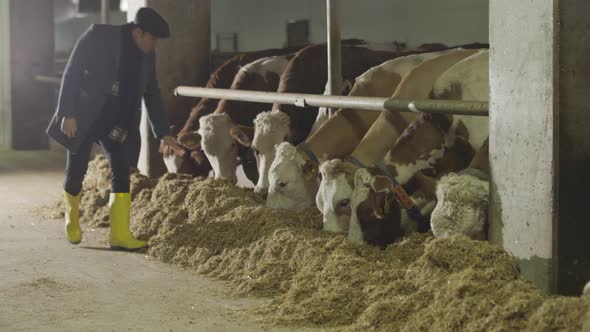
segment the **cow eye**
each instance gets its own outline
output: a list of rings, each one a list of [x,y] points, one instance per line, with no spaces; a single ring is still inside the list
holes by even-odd
[[[279,181],[278,183],[279,187],[283,188],[287,186],[287,183],[283,181]]]
[[[350,203],[350,200],[348,199],[344,199],[339,202],[339,207],[340,207],[344,208],[349,207]]]

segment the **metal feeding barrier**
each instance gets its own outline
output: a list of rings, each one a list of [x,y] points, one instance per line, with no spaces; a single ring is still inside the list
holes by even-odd
[[[208,88],[184,86],[178,86],[173,93],[178,96],[193,97],[203,97],[217,99],[225,99],[252,102],[273,103],[293,105],[301,107],[311,106],[318,107],[347,108],[378,111],[418,112],[440,114],[450,114],[480,116],[488,116],[489,102],[442,100],[409,100],[374,97],[332,96],[309,94],[266,92],[256,91]]]

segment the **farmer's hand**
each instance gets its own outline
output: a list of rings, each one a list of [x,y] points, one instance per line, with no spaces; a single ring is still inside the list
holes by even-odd
[[[160,152],[163,153],[165,157],[169,157],[173,154],[175,154],[179,156],[184,156],[186,152],[184,148],[178,144],[175,138],[169,135],[166,135],[161,138],[160,148]]]
[[[77,128],[77,122],[75,118],[73,117],[64,117],[62,120],[61,126],[61,130],[68,138],[72,138],[76,136]]]

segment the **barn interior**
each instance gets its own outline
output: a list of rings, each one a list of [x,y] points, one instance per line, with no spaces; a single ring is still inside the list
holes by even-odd
[[[590,143],[586,143],[584,123],[590,123],[586,94],[590,87],[590,49],[585,46],[590,30],[586,17],[590,5],[587,1],[389,0],[273,0],[1,0],[0,5],[0,225],[1,289],[0,328],[8,330],[89,330],[305,331],[336,330],[420,331],[590,331],[590,222],[586,221],[585,190],[590,184]],[[355,242],[347,221],[361,209],[346,213],[346,231],[331,231],[317,189],[308,194],[305,209],[275,209],[271,203],[272,175],[262,187],[263,164],[272,171],[278,157],[262,162],[256,137],[234,149],[250,151],[250,161],[240,154],[232,177],[220,176],[219,165],[205,149],[203,129],[188,126],[199,102],[209,97],[215,103],[208,113],[218,112],[222,98],[227,108],[252,103],[232,92],[258,89],[248,97],[261,102],[256,114],[292,103],[291,125],[298,108],[313,112],[314,121],[321,105],[329,108],[313,137],[307,130],[299,141],[285,137],[305,159],[316,159],[313,178],[321,189],[333,164],[314,150],[329,143],[334,147],[354,146],[345,155],[326,153],[344,162],[359,162],[346,179],[352,188],[345,209],[358,208],[352,201],[362,181],[356,166],[376,173],[388,160],[369,165],[352,150],[361,142],[345,142],[350,135],[336,123],[330,132],[328,123],[343,108],[362,114],[403,114],[450,119],[461,114],[488,122],[483,132],[474,132],[465,121],[466,141],[479,135],[490,140],[483,153],[485,196],[481,214],[483,239],[464,233],[440,235],[429,222],[426,230],[404,234],[377,246],[364,234]],[[171,37],[157,40],[156,74],[171,135],[185,148],[181,163],[163,157],[162,142],[153,137],[147,105],[142,103],[137,165],[130,165],[131,232],[150,246],[136,254],[109,248],[111,175],[108,162],[98,145],[93,146],[80,202],[83,241],[77,245],[69,244],[64,229],[64,177],[67,149],[45,133],[60,102],[60,90],[77,41],[92,24],[122,25],[133,21],[141,7],[151,7],[169,23]],[[413,97],[410,93],[375,95],[351,92],[364,74],[386,61],[370,62],[367,55],[348,63],[346,49],[368,49],[387,60],[420,54],[451,54],[462,44],[466,59],[478,52],[489,62],[484,71],[489,94],[480,100],[437,97],[432,79],[424,98]],[[260,51],[275,50],[263,59],[286,57],[286,68],[310,47],[321,47],[321,89],[286,89],[287,79],[280,71],[272,89],[235,87],[234,74],[261,58]],[[228,84],[215,86],[211,81],[218,69],[239,58]],[[376,209],[373,215],[383,222],[398,187],[393,178],[384,210]],[[204,171],[194,169],[197,149],[210,166]],[[244,121],[252,129],[259,114],[236,120],[227,109],[232,122]],[[198,132],[201,146],[195,149],[186,132],[189,127],[193,136]],[[452,206],[465,219],[467,203]],[[343,93],[347,75],[354,75],[350,88]],[[367,64],[356,71],[345,69],[366,60]],[[375,180],[367,186],[377,194]],[[481,150],[472,145],[471,157]],[[471,85],[460,91],[469,96]],[[213,96],[216,87],[222,97]]]

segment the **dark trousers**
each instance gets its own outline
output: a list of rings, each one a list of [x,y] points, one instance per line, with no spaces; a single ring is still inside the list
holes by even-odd
[[[64,189],[71,195],[75,196],[81,191],[83,180],[87,171],[92,145],[95,141],[99,144],[107,157],[110,166],[112,178],[112,193],[126,193],[130,192],[130,158],[134,159],[130,154],[130,147],[126,144],[122,144],[109,139],[107,135],[103,135],[98,139],[90,137],[81,145],[78,153],[73,154],[69,150],[67,153],[67,161],[65,174]]]

